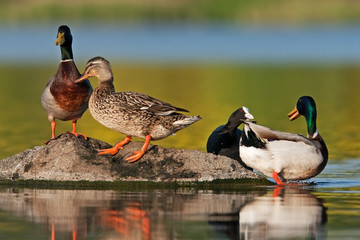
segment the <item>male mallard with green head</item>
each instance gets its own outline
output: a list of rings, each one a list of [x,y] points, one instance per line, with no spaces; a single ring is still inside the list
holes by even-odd
[[[72,35],[68,26],[63,25],[58,28],[57,40],[55,41],[55,45],[60,45],[61,53],[62,58],[55,75],[49,80],[43,93],[41,99],[42,106],[47,112],[49,121],[51,122],[52,135],[51,139],[55,139],[55,118],[65,121],[72,120],[73,125],[73,129],[72,133],[76,136],[81,135],[86,139],[85,135],[76,132],[76,125],[77,121],[88,108],[88,101],[92,92],[92,88],[89,81],[85,79],[82,83],[75,83],[75,80],[81,76],[73,60],[72,43]]]
[[[294,110],[288,114],[291,121],[302,115],[305,117],[308,131],[308,138],[298,134],[277,131],[263,126],[258,125],[249,121],[244,121],[245,125],[240,142],[239,150],[242,161],[247,165],[267,176],[272,176],[276,183],[280,185],[284,184],[283,181],[290,180],[303,180],[311,178],[319,174],[326,166],[328,159],[328,151],[325,143],[319,133],[316,124],[316,120],[317,114],[315,102],[312,97],[306,96],[302,96],[298,101]]]
[[[201,116],[188,116],[178,113],[178,111],[189,112],[181,108],[175,107],[170,104],[144,94],[129,91],[125,92],[116,92],[113,83],[113,76],[110,64],[107,60],[101,57],[94,57],[88,61],[83,74],[76,82],[79,83],[90,77],[94,76],[98,78],[99,85],[94,90],[89,101],[89,109],[93,118],[108,128],[127,135],[125,139],[117,144],[112,148],[99,150],[99,154],[108,154],[115,155],[124,145],[130,141],[133,136],[145,139],[145,142],[140,151],[135,151],[134,154],[125,160],[132,162],[137,161],[145,152],[151,140],[160,140],[200,120]]]

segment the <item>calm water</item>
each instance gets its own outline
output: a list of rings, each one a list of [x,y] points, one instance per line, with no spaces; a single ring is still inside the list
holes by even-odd
[[[119,189],[109,190],[69,190],[39,189],[0,187],[0,239],[140,239],[333,239],[358,239],[360,219],[360,174],[354,174],[354,169],[359,169],[360,165],[359,159],[331,163],[323,173],[313,180],[316,183],[280,188],[269,186],[246,186],[230,190],[203,190],[195,189],[149,190],[127,191]]]
[[[214,128],[225,123],[232,112],[242,106],[247,106],[260,124],[280,130],[306,134],[305,121],[301,118],[293,122],[288,121],[287,114],[294,106],[298,98],[303,95],[312,95],[316,101],[318,109],[318,128],[327,144],[330,155],[329,164],[321,175],[312,180],[315,184],[279,189],[272,186],[256,186],[227,190],[212,189],[204,190],[194,189],[125,191],[120,189],[100,190],[32,189],[0,187],[0,239],[52,239],[91,239],[315,239],[358,239],[360,222],[360,112],[356,110],[360,103],[360,67],[358,63],[360,54],[357,40],[360,33],[356,27],[345,28],[303,29],[260,29],[206,28],[199,32],[197,28],[175,29],[158,28],[146,29],[119,28],[113,32],[109,29],[98,30],[101,34],[90,35],[87,28],[74,27],[73,31],[74,37],[74,52],[79,70],[83,71],[85,60],[96,55],[103,55],[111,60],[115,77],[115,84],[118,91],[130,90],[145,93],[189,110],[195,115],[201,115],[203,120],[163,140],[152,143],[167,147],[205,150],[206,139]],[[59,48],[52,45],[56,34],[56,29],[18,29],[6,28],[1,32],[2,40],[0,62],[1,83],[0,94],[0,159],[42,144],[50,137],[50,125],[40,103],[40,96],[48,80],[55,73],[59,60]],[[78,123],[79,131],[89,136],[114,144],[125,136],[100,126],[87,111]],[[71,122],[57,122],[57,134],[71,129]],[[23,44],[28,35],[33,44]],[[123,39],[119,48],[114,39]],[[265,60],[262,64],[252,64],[260,59]],[[95,49],[91,47],[92,42],[99,44]],[[159,36],[167,41],[158,43]],[[91,83],[96,87],[97,83],[94,78]],[[163,64],[159,59],[172,62]]]

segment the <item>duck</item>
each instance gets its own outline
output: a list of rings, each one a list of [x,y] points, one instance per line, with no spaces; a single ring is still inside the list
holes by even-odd
[[[307,137],[300,134],[291,133],[278,131],[249,121],[243,121],[244,127],[240,141],[239,148],[240,156],[243,162],[248,166],[253,168],[268,177],[272,177],[278,185],[285,185],[289,181],[296,181],[309,179],[319,174],[326,166],[328,159],[328,151],[326,145],[317,128],[316,120],[317,118],[317,111],[314,99],[310,96],[303,96],[298,99],[295,109],[288,114],[289,120],[293,121],[299,117],[304,115],[307,126]]]
[[[131,162],[135,162],[144,155],[151,140],[160,140],[179,131],[202,119],[200,116],[187,116],[178,112],[188,112],[188,110],[174,106],[168,103],[144,94],[130,91],[120,92],[116,92],[113,82],[114,80],[113,75],[109,61],[102,57],[98,56],[91,59],[87,62],[84,72],[75,83],[79,83],[93,76],[98,78],[98,85],[94,90],[89,101],[89,110],[94,119],[106,127],[115,131],[125,134],[126,138],[111,148],[98,150],[98,154],[106,154],[115,155],[126,144],[131,141],[132,136],[144,139],[146,139],[140,151],[134,151],[132,155],[124,160]]]
[[[323,205],[323,200],[312,194],[310,190],[297,187],[290,187],[278,186],[273,189],[269,189],[266,193],[255,196],[241,206],[238,216],[239,222],[238,228],[242,239],[318,239],[318,236],[323,236],[325,230],[324,226],[327,222],[327,208]]]
[[[238,127],[242,124],[241,123],[247,119],[251,119],[255,118],[250,114],[248,107],[241,107],[234,111],[230,116],[227,123],[223,125],[218,126],[210,135],[207,141],[206,149],[208,153],[212,153],[218,155],[225,156],[236,160],[246,168],[250,170],[253,170],[245,165],[242,161],[239,154],[239,144],[242,132]]]
[[[88,79],[86,79],[80,83],[75,83],[75,80],[79,78],[81,75],[77,68],[73,59],[72,44],[72,35],[69,27],[65,25],[61,25],[58,29],[57,38],[54,44],[60,46],[61,54],[61,60],[58,66],[57,72],[49,80],[41,97],[41,104],[47,113],[49,122],[51,123],[51,130],[52,134],[50,140],[44,143],[47,143],[55,138],[55,128],[56,126],[55,119],[66,121],[72,120],[73,129],[72,132],[75,136],[82,136],[87,139],[86,135],[76,132],[77,120],[81,118],[83,114],[88,108],[88,102],[92,92],[92,87]]]

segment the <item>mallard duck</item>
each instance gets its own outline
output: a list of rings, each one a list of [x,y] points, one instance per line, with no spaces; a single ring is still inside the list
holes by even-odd
[[[240,141],[240,157],[244,163],[265,175],[269,177],[272,176],[278,185],[282,185],[287,180],[303,180],[311,178],[320,173],[326,166],[328,159],[328,151],[324,141],[320,135],[317,128],[316,123],[317,112],[315,102],[312,97],[304,96],[299,98],[297,103],[295,109],[288,114],[290,120],[293,120],[302,115],[306,118],[308,133],[307,137],[297,134],[277,131],[263,126],[258,125],[249,121],[244,121],[245,126]]]
[[[49,121],[51,122],[52,136],[50,140],[55,138],[55,118],[65,121],[72,120],[73,125],[73,129],[72,133],[76,136],[81,135],[86,139],[85,135],[76,132],[76,125],[77,121],[88,108],[88,101],[92,92],[92,88],[89,81],[85,79],[80,83],[73,82],[81,76],[73,60],[72,43],[72,35],[68,26],[63,25],[58,28],[57,40],[55,41],[55,45],[60,45],[61,53],[61,61],[55,74],[48,82],[41,98],[42,107],[47,111]]]
[[[125,159],[133,163],[143,156],[151,140],[160,140],[200,120],[201,116],[188,116],[178,113],[178,111],[189,112],[182,108],[175,107],[170,104],[144,94],[129,91],[125,92],[116,92],[113,83],[113,76],[110,64],[107,60],[101,57],[94,57],[88,61],[83,74],[76,82],[79,83],[90,77],[94,76],[98,78],[99,85],[95,89],[90,98],[89,103],[89,110],[94,119],[110,129],[127,135],[126,139],[116,144],[113,148],[99,150],[99,154],[109,154],[114,155],[126,144],[130,141],[133,135],[146,140],[140,151],[135,151],[132,156]]]
[[[324,225],[327,221],[327,214],[326,209],[323,204],[323,200],[318,198],[306,189],[289,187],[277,186],[274,190],[270,190],[265,194],[258,195],[247,201],[241,206],[239,214],[239,223],[238,227],[240,235],[244,239],[319,239],[318,236],[324,236]]]
[[[247,167],[241,160],[239,153],[239,143],[242,131],[238,128],[241,123],[247,119],[253,119],[253,116],[249,112],[248,108],[242,107],[235,111],[231,114],[226,125],[222,125],[216,128],[211,134],[208,139],[207,144],[207,152],[232,158],[238,161],[245,167],[251,170],[253,169]]]

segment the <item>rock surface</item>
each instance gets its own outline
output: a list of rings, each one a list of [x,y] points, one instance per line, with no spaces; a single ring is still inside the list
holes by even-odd
[[[0,179],[25,180],[79,181],[151,181],[158,182],[163,181],[167,182],[172,181],[185,182],[194,181],[210,181],[218,179],[262,179],[263,177],[242,167],[237,161],[226,157],[195,150],[173,149],[167,149],[154,145],[149,145],[147,152],[141,159],[134,163],[128,163],[124,159],[132,154],[133,150],[139,150],[144,142],[131,142],[128,144],[114,156],[102,155],[97,155],[97,150],[111,147],[110,145],[102,141],[90,138],[86,140],[76,137],[68,132],[61,135],[56,139],[51,141],[46,145],[38,146],[7,158],[0,161]]]

